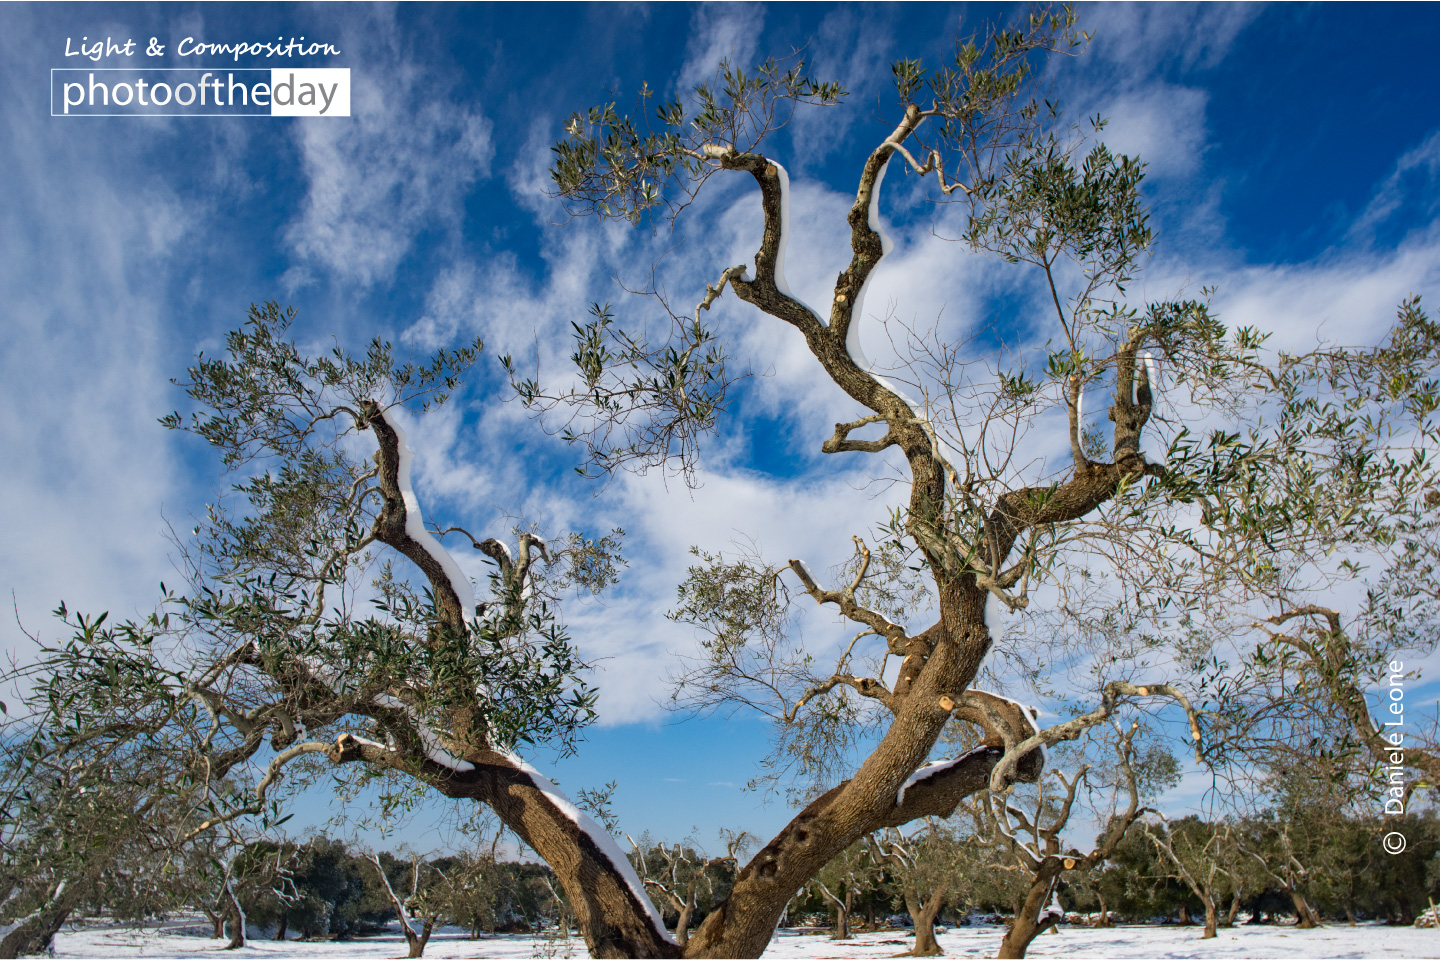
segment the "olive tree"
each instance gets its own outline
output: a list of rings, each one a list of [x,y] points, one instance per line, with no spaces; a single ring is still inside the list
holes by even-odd
[[[601,588],[614,577],[614,537],[541,539],[521,530],[512,548],[494,538],[469,542],[494,563],[489,595],[483,602],[436,537],[467,532],[426,528],[410,483],[410,455],[395,411],[398,404],[440,404],[476,355],[479,345],[440,353],[424,365],[401,362],[378,340],[359,358],[339,350],[318,358],[304,357],[286,336],[295,316],[273,304],[252,308],[246,327],[229,335],[223,358],[200,357],[184,385],[198,409],[164,421],[208,440],[237,478],[231,497],[212,506],[185,549],[186,588],[167,591],[160,610],[143,621],[109,625],[102,619],[77,619],[72,642],[45,650],[12,679],[47,678],[26,701],[26,716],[59,764],[83,748],[103,756],[165,757],[128,808],[154,830],[163,822],[146,811],[180,811],[171,842],[192,843],[240,821],[271,815],[285,777],[313,774],[315,759],[372,774],[389,773],[460,799],[486,801],[525,843],[555,863],[584,921],[598,899],[650,906],[615,843],[512,751],[527,743],[554,742],[564,749],[593,714],[593,694],[578,675],[581,662],[551,607],[557,593],[572,586]],[[668,944],[643,908],[638,910],[639,934],[612,931],[603,919],[587,928],[596,951],[625,952],[636,936]],[[381,545],[424,577],[423,591],[371,559]],[[55,873],[50,900],[75,888],[75,868]]]
[[[571,209],[637,221],[666,210],[679,217],[712,176],[738,175],[753,183],[764,224],[753,265],[730,265],[661,341],[625,329],[605,307],[576,329],[576,379],[568,388],[526,378],[505,358],[523,400],[584,450],[594,471],[661,464],[690,470],[732,387],[722,338],[702,317],[727,292],[793,331],[854,413],[819,448],[903,470],[904,501],[874,549],[860,535],[836,582],[815,576],[802,558],[778,565],[703,558],[684,585],[676,618],[701,630],[703,656],[688,668],[696,707],[725,701],[767,709],[780,727],[824,732],[840,697],[867,709],[876,734],[856,763],[838,763],[822,749],[804,765],[830,765],[801,811],[737,871],[732,887],[680,949],[614,839],[519,756],[533,744],[572,749],[594,703],[556,605],[569,589],[601,589],[616,578],[616,541],[585,532],[547,539],[524,527],[490,536],[422,519],[403,423],[446,399],[479,353],[479,343],[411,364],[378,339],[361,355],[306,356],[291,339],[292,315],[268,303],[227,339],[223,356],[199,358],[183,384],[196,410],[165,420],[215,447],[237,482],[193,531],[186,587],[167,594],[160,612],[43,658],[44,671],[122,660],[144,679],[88,721],[105,742],[163,739],[175,724],[200,734],[184,750],[203,814],[180,834],[188,840],[268,809],[285,781],[328,769],[429,789],[459,802],[482,803],[549,865],[592,953],[603,956],[759,956],[793,894],[869,833],[952,812],[964,798],[1042,776],[1045,746],[1075,738],[1137,701],[1178,702],[1198,746],[1200,723],[1183,691],[1160,677],[1105,680],[1070,719],[1043,729],[1033,708],[975,685],[994,649],[997,611],[1020,611],[1075,558],[1123,568],[1132,531],[1156,528],[1200,457],[1173,446],[1164,464],[1146,458],[1141,439],[1191,405],[1225,401],[1245,386],[1254,333],[1229,334],[1201,299],[1131,305],[1124,295],[1152,241],[1140,188],[1144,164],[1083,136],[1049,107],[1039,86],[1046,56],[1076,53],[1084,42],[1068,9],[961,43],[946,64],[895,63],[894,129],[863,152],[844,229],[851,250],[828,303],[818,311],[795,297],[784,280],[789,175],[764,144],[796,108],[837,108],[844,91],[791,65],[733,68],[658,112],[658,129],[647,131],[610,103],[574,116],[556,150],[555,189]],[[966,212],[958,256],[985,255],[1013,265],[1042,290],[1049,345],[966,363],[961,344],[938,334],[912,338],[900,383],[876,371],[859,348],[865,289],[889,248],[878,227],[882,178],[892,166]],[[815,671],[785,629],[789,600],[802,595],[839,612],[881,668],[860,676],[848,651],[831,671]],[[918,571],[934,620],[919,630],[885,604],[903,570]],[[978,726],[983,742],[951,759],[926,761],[952,718]],[[481,595],[440,541],[446,537],[485,556],[492,571]],[[1052,422],[1063,439],[1054,449],[1026,447],[1026,438]],[[1113,423],[1101,430],[1086,418],[1085,397]],[[981,326],[992,334],[1014,320],[1000,309]],[[125,718],[153,713],[158,723],[138,730]]]
[[[1254,385],[1252,403],[1235,418],[1232,431],[1206,455],[1213,466],[1184,479],[1200,512],[1183,536],[1185,547],[1166,558],[1163,594],[1191,617],[1192,665],[1203,678],[1200,693],[1212,711],[1212,754],[1260,769],[1309,768],[1312,757],[1351,770],[1392,813],[1403,813],[1416,786],[1440,784],[1440,749],[1432,717],[1403,701],[1421,660],[1434,650],[1437,619],[1437,508],[1440,504],[1436,411],[1440,408],[1440,330],[1414,296],[1401,303],[1395,324],[1373,345],[1324,344],[1303,354],[1277,352]]]
[[[207,816],[206,774],[219,791],[232,786],[223,756],[206,772],[196,766],[207,725],[179,717],[154,699],[156,683],[138,642],[145,636],[124,626],[107,626],[105,617],[75,614],[62,605],[54,613],[75,635],[63,644],[42,648],[39,660],[5,672],[4,686],[21,694],[0,706],[0,947],[0,958],[46,951],[59,928],[79,910],[104,908],[118,918],[142,920],[185,905],[205,878],[198,876],[229,840],[210,836],[200,845],[189,843],[190,834]],[[268,824],[271,811],[258,809],[256,821]]]
[[[1189,703],[1170,683],[1113,681],[1093,691],[1095,710],[1044,731],[1016,700],[973,687],[996,641],[990,626],[997,610],[1025,610],[1039,584],[1070,556],[1121,559],[1129,527],[1149,524],[1176,488],[1169,475],[1187,464],[1148,461],[1140,442],[1161,408],[1156,371],[1166,369],[1172,409],[1232,396],[1258,338],[1249,330],[1230,335],[1200,300],[1129,305],[1123,294],[1152,241],[1140,188],[1144,165],[1083,137],[1049,109],[1037,87],[1045,56],[1077,52],[1084,41],[1067,10],[960,45],[949,63],[896,62],[894,128],[864,151],[843,229],[851,247],[828,302],[816,308],[795,297],[783,273],[791,235],[788,172],[764,143],[796,108],[834,108],[844,91],[808,76],[802,64],[767,63],[751,74],[728,64],[686,102],[658,103],[651,122],[606,103],[574,115],[556,149],[555,185],[573,213],[639,221],[686,216],[711,178],[734,174],[753,184],[764,225],[753,264],[728,265],[663,341],[630,331],[604,306],[576,330],[575,380],[555,383],[511,369],[523,400],[583,450],[593,471],[668,464],[684,472],[727,404],[732,382],[723,336],[704,318],[726,292],[790,329],[856,414],[819,441],[824,454],[872,457],[877,475],[894,465],[903,471],[906,498],[878,549],[860,539],[844,576],[828,584],[802,558],[778,565],[705,553],[684,584],[676,617],[699,628],[704,652],[681,677],[680,701],[693,708],[756,707],[772,717],[805,766],[827,768],[806,807],[740,871],[731,895],[690,937],[687,954],[749,955],[762,949],[791,892],[863,835],[927,815],[947,815],[963,796],[1040,775],[1039,746],[1079,735],[1127,701],[1156,697]],[[1013,367],[999,354],[968,369],[960,342],[916,334],[895,378],[878,372],[859,347],[866,288],[889,248],[879,226],[885,171],[907,174],[968,212],[962,248],[1028,269],[1044,291],[1055,341]],[[861,675],[849,650],[826,672],[787,632],[789,600],[802,595],[832,608],[881,653],[878,675]],[[935,622],[914,631],[867,599],[888,550],[924,573]],[[859,709],[876,724],[874,747],[843,771],[823,745]],[[923,766],[951,717],[979,724],[987,736],[981,747],[948,761]],[[1026,432],[1058,415],[1067,441],[1055,451],[1021,451]],[[1098,431],[1085,418],[1083,398],[1100,396],[1114,428]],[[984,327],[992,333],[1008,321],[1002,310]],[[888,656],[900,662],[890,680],[882,672]]]
[[[998,957],[1023,958],[1034,938],[1064,921],[1066,915],[1058,900],[1061,882],[1097,871],[1113,856],[1134,824],[1148,812],[1142,801],[1179,781],[1174,758],[1164,748],[1141,751],[1134,742],[1141,728],[1137,720],[1124,727],[1112,718],[1112,730],[1107,737],[1086,737],[1086,746],[1098,750],[1098,771],[1086,762],[1073,767],[1068,780],[1059,764],[1047,773],[1062,790],[1048,793],[1043,777],[1034,787],[1034,795],[1021,798],[1013,787],[1006,795],[987,793],[977,804],[994,839],[1004,844],[1012,859],[1012,866],[1027,885],[1011,925],[1003,937]],[[1103,829],[1088,852],[1066,844],[1061,834],[1068,829],[1082,787],[1088,786],[1092,770],[1098,782],[1093,785],[1109,795],[1091,804],[1104,819]],[[1113,751],[1113,761],[1104,755]]]
[[[1231,879],[1226,869],[1225,852],[1231,841],[1232,824],[1227,822],[1202,823],[1196,817],[1170,824],[1158,815],[1159,823],[1145,822],[1145,835],[1153,844],[1171,878],[1181,881],[1201,903],[1206,914],[1202,939],[1216,938],[1219,921],[1218,904],[1227,883]]]
[[[927,818],[907,833],[897,828],[889,828],[881,836],[871,835],[868,839],[872,856],[876,861],[884,864],[887,881],[892,888],[898,888],[899,899],[910,915],[915,933],[915,941],[907,956],[939,956],[941,951],[935,938],[935,922],[960,878],[959,843],[954,833],[934,818]]]
[[[733,874],[740,855],[753,840],[748,832],[722,831],[726,847],[726,855],[710,857],[693,840],[667,845],[663,842],[653,843],[643,834],[640,843],[629,838],[633,848],[632,859],[648,890],[653,890],[661,897],[664,904],[675,912],[676,918],[673,934],[678,945],[683,948],[688,939],[691,920],[703,903],[708,909],[718,898],[715,888],[717,876],[723,889],[728,883],[728,874]]]

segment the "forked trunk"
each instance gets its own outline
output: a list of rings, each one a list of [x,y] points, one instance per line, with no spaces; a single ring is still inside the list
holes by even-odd
[[[909,685],[906,696],[883,739],[852,779],[816,799],[739,871],[730,895],[700,924],[686,948],[687,957],[758,957],[769,943],[777,923],[793,892],[806,884],[829,861],[867,833],[930,815],[948,816],[962,799],[988,787],[989,773],[1004,751],[998,748],[975,751],[940,776],[922,780],[906,789],[903,803],[897,803],[899,787],[924,762],[950,715],[941,699],[968,690],[991,643],[984,624],[985,592],[966,579],[947,583],[940,591],[942,629],[936,630],[933,650]],[[1038,751],[1023,757],[1015,776],[1033,783],[1044,766]]]
[[[674,934],[676,942],[683,951],[688,941],[688,928],[696,906],[693,898],[680,909]]]
[[[853,899],[853,891],[847,888],[843,904],[838,898],[835,902],[837,909],[837,920],[832,938],[842,940],[851,938],[850,918]]]
[[[431,917],[425,920],[422,931],[418,934],[414,931],[413,926],[402,918],[402,926],[406,936],[408,947],[407,957],[412,959],[422,957],[426,946],[430,938],[437,918]]]
[[[1099,928],[1108,928],[1114,925],[1109,916],[1108,907],[1103,895],[1097,889],[1096,893],[1100,908],[1100,914],[1093,926]]]
[[[968,574],[939,585],[939,624],[912,640],[895,687],[904,696],[885,735],[854,776],[809,804],[737,874],[729,896],[688,939],[684,952],[688,956],[755,957],[766,948],[789,898],[837,855],[865,834],[929,815],[949,816],[960,800],[987,787],[990,772],[1004,751],[997,743],[971,752],[955,765],[899,790],[926,759],[953,712],[953,698],[967,692],[992,643],[985,621],[988,593]],[[400,739],[395,748],[342,735],[331,759],[389,766],[432,783],[445,796],[483,801],[555,872],[593,957],[676,957],[681,953],[624,856],[606,832],[574,809],[548,782],[511,755],[491,749],[475,720],[478,710],[457,710],[449,730],[438,732],[439,756],[422,729]],[[401,471],[401,437],[375,403],[365,409],[379,446],[376,456],[383,507],[374,524],[374,536],[419,564],[434,588],[438,627],[463,634],[465,610],[443,564],[409,534]],[[933,440],[908,423],[898,429],[916,476],[911,492],[912,514],[926,516],[945,498],[945,473],[933,455]],[[1062,509],[1082,515],[1108,498],[1121,474],[1090,477],[1066,487]],[[828,341],[813,344],[828,365],[838,364],[844,382],[868,395],[877,382],[853,366],[842,345]],[[769,236],[778,228],[780,181],[772,166],[757,166]],[[1035,727],[1016,705],[992,697],[1014,731],[1027,736]],[[1037,750],[1022,758],[1011,778],[1034,781],[1044,765]],[[1020,530],[1003,521],[995,534],[998,556],[1007,557]],[[840,936],[848,936],[849,891],[840,911]],[[872,178],[889,156],[883,150],[867,161]],[[878,235],[864,230],[874,257],[881,255]],[[852,216],[863,217],[869,205],[858,201]]]
[[[948,894],[948,887],[942,887],[932,892],[930,898],[922,904],[908,892],[905,898],[907,909],[912,919],[915,933],[915,942],[911,950],[901,955],[918,956],[937,956],[941,953],[934,931],[935,922]]]
[[[288,929],[288,918],[285,914],[281,914],[277,924],[277,928],[274,940],[279,941],[283,941],[287,939]]]
[[[1233,894],[1226,921],[1224,925],[1228,927],[1234,927],[1236,923],[1236,919],[1241,905],[1241,900],[1242,892],[1238,888]]]
[[[833,858],[867,833],[930,815],[948,816],[961,800],[989,786],[989,774],[1004,752],[998,741],[966,754],[958,763],[899,790],[928,758],[960,695],[991,698],[1013,732],[1023,737],[1034,732],[1034,724],[1015,703],[969,689],[991,645],[985,613],[990,596],[971,573],[938,584],[939,623],[910,641],[895,688],[900,701],[888,730],[852,779],[832,789],[805,808],[737,874],[729,895],[688,938],[684,953],[689,956],[756,957],[764,951],[789,900]],[[342,735],[331,759],[387,766],[434,785],[445,796],[485,802],[555,872],[593,957],[678,957],[680,952],[624,855],[605,831],[575,810],[549,783],[513,756],[490,748],[478,705],[456,710],[447,731],[424,731],[397,716],[394,747]],[[376,402],[360,404],[377,441],[378,486],[382,503],[372,534],[416,563],[432,583],[438,629],[464,634],[466,610],[444,564],[409,533],[407,491],[402,489],[402,438]],[[902,412],[903,402],[888,394],[878,399],[894,409],[895,427],[915,477],[910,496],[912,517],[931,516],[945,500],[946,474],[930,436]],[[840,386],[864,402],[874,400],[879,382],[855,365],[843,343],[818,326],[806,332],[807,342]],[[1127,471],[1111,467],[1093,470],[1063,486],[1044,514],[1082,516],[1109,498]],[[768,251],[780,242],[781,174],[762,158],[740,155],[734,168],[749,170],[760,183]],[[879,236],[867,227],[868,191],[851,210],[852,227],[866,253],[855,263],[873,266],[883,254]],[[990,544],[997,557],[1008,557],[1023,526],[1012,514],[1026,505],[1005,501]],[[1021,758],[1010,779],[1035,782],[1044,765],[1038,749]],[[772,285],[736,283],[740,299],[779,297]],[[867,177],[876,178],[890,154],[882,149],[867,160]]]
[[[230,929],[230,940],[224,949],[231,950],[239,949],[246,946],[247,934],[247,918],[234,890],[232,879],[227,873],[223,890],[227,903],[226,915]]]
[[[1042,918],[1041,913],[1054,895],[1054,878],[1046,878],[1032,884],[1023,903],[1010,928],[1003,937],[997,957],[1003,960],[1018,960],[1025,957],[1029,946],[1037,936],[1059,923],[1062,918],[1053,913],[1048,913]]]
[[[238,910],[231,910],[226,919],[226,925],[230,931],[229,940],[224,950],[230,950],[240,949],[246,946],[246,926],[243,912]]]

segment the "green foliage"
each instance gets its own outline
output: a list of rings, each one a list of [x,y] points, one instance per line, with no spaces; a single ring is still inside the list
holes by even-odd
[[[789,780],[795,798],[813,798],[842,778],[878,722],[875,704],[846,688],[819,690],[830,675],[791,630],[790,599],[775,569],[749,553],[733,559],[693,547],[692,551],[701,562],[691,566],[678,590],[677,607],[666,614],[669,619],[695,627],[700,645],[700,656],[681,659],[685,666],[673,676],[672,708],[704,712],[755,709],[772,720],[773,749],[761,763],[763,771],[749,786],[770,788]]]
[[[194,414],[187,427],[221,448],[227,463],[251,462],[267,471],[233,487],[244,503],[237,516],[215,507],[197,532],[202,577],[194,594],[176,600],[186,626],[196,628],[222,650],[253,643],[261,672],[275,677],[297,662],[323,670],[332,689],[344,697],[404,679],[421,714],[437,717],[472,701],[477,687],[488,695],[483,718],[502,745],[553,741],[566,750],[593,713],[594,694],[577,679],[583,665],[548,602],[519,603],[523,585],[492,577],[492,592],[500,602],[485,604],[461,635],[435,634],[435,608],[428,591],[418,594],[383,565],[369,617],[334,604],[334,591],[349,588],[354,573],[372,561],[370,528],[377,510],[372,468],[356,460],[345,438],[369,424],[365,404],[379,396],[442,403],[479,350],[479,344],[455,353],[442,351],[425,364],[396,363],[387,344],[375,340],[364,362],[353,361],[338,349],[324,361],[304,358],[293,343],[283,339],[294,317],[271,304],[253,311],[245,329],[229,335],[226,359],[206,360],[192,368],[187,393],[208,412]],[[614,535],[598,541],[575,541],[580,581],[599,588],[614,579]]]
[[[549,391],[535,378],[522,379],[511,356],[500,358],[524,406],[542,412],[569,409],[569,417],[554,429],[566,442],[585,449],[585,464],[575,469],[583,476],[600,477],[628,465],[643,472],[650,467],[676,461],[689,469],[697,457],[701,437],[714,431],[718,417],[727,408],[727,391],[737,378],[727,370],[728,357],[712,329],[700,321],[698,309],[693,319],[670,314],[670,335],[654,344],[646,335],[616,327],[610,306],[596,303],[589,309],[593,319],[583,325],[572,323],[576,347],[571,357],[580,380],[564,390]]]
[[[741,154],[755,148],[776,125],[783,125],[796,104],[833,105],[846,95],[837,83],[814,80],[806,74],[803,59],[788,65],[770,58],[750,73],[722,59],[714,79],[690,90],[688,105],[677,100],[657,105],[653,121],[638,120],[617,110],[614,101],[572,115],[565,125],[567,137],[554,145],[555,160],[551,172],[559,196],[568,201],[571,213],[592,213],[639,222],[662,203],[675,210],[675,202],[666,197],[666,188],[676,184],[687,194],[714,169],[706,146],[724,147]],[[639,91],[639,114],[648,109],[653,93],[648,86]]]
[[[303,357],[293,340],[286,339],[297,316],[294,308],[283,309],[273,300],[261,306],[251,305],[245,327],[226,335],[226,359],[208,359],[201,353],[183,385],[194,401],[209,412],[193,414],[188,421],[176,411],[160,421],[171,429],[188,429],[222,450],[222,460],[228,468],[238,467],[256,456],[301,457],[312,448],[316,425],[347,412],[356,421],[363,419],[358,411],[361,400],[377,400],[386,404],[421,400],[422,410],[445,402],[482,349],[480,340],[456,351],[441,349],[428,363],[396,362],[390,343],[377,338],[371,342],[363,358],[354,358],[337,345],[327,356]]]
[[[6,792],[0,798],[0,852],[13,863],[28,862],[26,882],[42,900],[64,880],[77,898],[128,857],[145,855],[153,877],[222,824],[244,817],[261,832],[283,825],[280,784],[303,785],[323,769],[314,762],[346,731],[378,736],[419,762],[433,730],[448,730],[457,713],[483,728],[495,746],[548,743],[567,751],[594,714],[595,693],[581,679],[585,668],[542,587],[602,590],[617,578],[621,530],[596,539],[575,534],[558,544],[549,578],[526,578],[505,567],[491,577],[490,601],[477,607],[461,631],[437,630],[433,595],[415,588],[378,555],[374,527],[382,511],[375,466],[355,452],[377,413],[376,400],[442,403],[480,347],[441,353],[421,364],[397,361],[380,340],[358,361],[338,349],[322,359],[307,358],[288,337],[295,315],[272,304],[252,309],[245,328],[229,335],[225,358],[201,358],[186,387],[200,409],[188,418],[172,415],[165,423],[203,436],[230,471],[243,471],[227,498],[211,506],[182,548],[189,582],[180,591],[163,586],[155,614],[122,623],[57,609],[69,639],[40,646],[33,661],[4,674],[5,685],[21,691],[20,707],[4,720]],[[400,810],[409,801],[387,793],[387,809]],[[136,904],[158,901],[136,889]]]

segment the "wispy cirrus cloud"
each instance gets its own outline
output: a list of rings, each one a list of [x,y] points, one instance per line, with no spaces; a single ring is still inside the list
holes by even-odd
[[[284,236],[300,262],[286,275],[292,286],[307,282],[313,269],[321,268],[340,280],[365,286],[390,281],[399,262],[410,253],[420,232],[460,230],[464,198],[475,183],[490,176],[493,125],[479,106],[452,95],[457,79],[440,66],[416,59],[396,25],[391,7],[367,8],[360,23],[352,15],[334,18],[342,47],[362,69],[355,69],[349,122],[296,124],[295,135],[301,166],[308,183],[302,207]]]

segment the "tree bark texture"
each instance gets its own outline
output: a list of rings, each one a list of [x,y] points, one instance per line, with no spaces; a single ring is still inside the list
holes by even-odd
[[[997,957],[1003,960],[1018,960],[1025,957],[1029,946],[1037,936],[1059,923],[1064,918],[1048,913],[1042,919],[1041,912],[1054,896],[1055,877],[1042,875],[1043,879],[1032,883],[1020,908],[1017,912],[1010,928],[1003,937]]]
[[[55,936],[73,911],[73,905],[61,902],[41,910],[0,939],[0,957],[4,960],[49,952]]]

